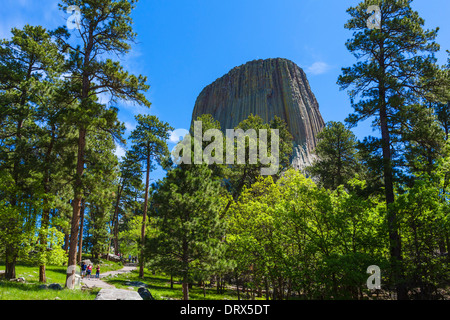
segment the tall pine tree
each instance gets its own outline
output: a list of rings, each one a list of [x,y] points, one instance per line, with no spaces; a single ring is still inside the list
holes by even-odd
[[[424,20],[411,7],[411,0],[365,0],[358,5],[347,10],[351,17],[345,27],[353,32],[353,38],[346,43],[347,48],[360,61],[351,67],[343,68],[342,75],[338,78],[338,83],[342,89],[352,88],[350,92],[351,101],[355,112],[349,116],[348,121],[353,124],[369,118],[373,119],[373,126],[381,132],[381,144],[383,164],[383,172],[387,213],[387,222],[389,231],[392,277],[397,289],[398,299],[407,299],[407,291],[405,285],[402,281],[402,259],[401,242],[398,230],[398,221],[397,214],[391,205],[395,202],[394,186],[395,178],[394,174],[393,153],[395,137],[392,129],[398,127],[402,121],[400,117],[405,106],[411,103],[411,96],[415,97],[421,90],[421,79],[427,76],[435,61],[433,54],[440,48],[434,41],[438,30],[423,30]],[[377,5],[380,10],[380,23],[379,28],[369,28],[368,20],[372,13],[367,11],[370,5]]]
[[[141,162],[145,171],[145,182],[144,199],[143,216],[141,240],[141,256],[139,260],[140,266],[139,273],[139,277],[144,278],[144,252],[145,238],[146,222],[149,199],[150,172],[153,171],[156,165],[164,164],[164,160],[169,157],[169,152],[167,144],[170,135],[170,131],[174,130],[168,123],[160,121],[156,116],[147,115],[149,116],[138,115],[136,118],[138,124],[136,128],[132,133],[130,137],[133,143],[131,152],[136,160]]]
[[[107,110],[104,105],[98,103],[98,94],[110,94],[113,100],[129,100],[150,107],[149,103],[143,94],[149,87],[146,83],[146,78],[142,76],[134,76],[125,71],[119,62],[109,59],[111,55],[123,56],[129,52],[136,35],[133,31],[131,13],[137,1],[133,0],[104,0],[100,1],[84,0],[62,0],[59,6],[64,11],[73,6],[77,6],[80,11],[80,19],[79,28],[72,32],[78,36],[79,46],[75,40],[69,41],[68,32],[63,36],[59,36],[59,43],[64,50],[70,54],[71,66],[69,81],[73,98],[78,101],[79,106],[73,113],[73,123],[79,131],[78,144],[77,165],[74,186],[73,207],[68,266],[76,265],[76,257],[79,232],[79,221],[81,205],[83,194],[83,175],[85,168],[85,155],[87,131],[93,128],[107,128],[108,120],[112,120],[116,116],[117,110]],[[67,284],[68,288],[73,288],[73,281]],[[66,279],[73,278],[69,270]]]

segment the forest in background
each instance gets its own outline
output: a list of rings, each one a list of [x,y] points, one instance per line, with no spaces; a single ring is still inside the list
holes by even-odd
[[[129,74],[115,57],[127,55],[135,38],[130,15],[137,1],[125,0],[60,0],[60,8],[78,5],[82,17],[76,42],[65,27],[47,31],[43,26],[26,26],[22,29],[12,29],[12,38],[0,41],[0,260],[4,261],[6,279],[15,278],[15,264],[26,262],[35,264],[44,283],[47,265],[77,265],[84,251],[96,258],[114,248],[115,254],[139,256],[141,277],[145,266],[182,279],[184,299],[189,299],[189,285],[214,283],[219,292],[231,283],[237,290],[272,299],[366,299],[371,292],[366,285],[368,265],[378,265],[381,270],[381,290],[376,292],[380,299],[449,299],[449,196],[450,64],[439,66],[434,54],[441,49],[435,41],[438,29],[425,30],[419,13],[412,11],[409,0],[367,0],[348,10],[349,19],[345,27],[354,33],[345,45],[355,57],[355,64],[343,69],[336,85],[348,92],[354,112],[348,116],[346,123],[328,122],[320,136],[316,153],[319,159],[302,173],[288,168],[293,145],[285,124],[278,117],[268,124],[253,115],[238,125],[242,129],[278,129],[280,133],[280,166],[277,175],[265,177],[259,174],[265,164],[203,165],[173,164],[167,144],[172,126],[151,115],[136,115],[137,126],[130,136],[130,145],[123,160],[114,155],[116,143],[125,143],[124,126],[118,119],[119,108],[107,106],[127,101],[151,107],[145,95],[149,88],[146,76]],[[351,128],[369,118],[380,137],[369,136],[360,141],[352,134]],[[381,29],[367,27],[369,5],[380,6]],[[204,130],[222,128],[210,115],[200,116]],[[150,184],[151,174],[160,165],[168,172],[163,180]],[[104,104],[98,99],[101,94],[109,94],[112,104]]]

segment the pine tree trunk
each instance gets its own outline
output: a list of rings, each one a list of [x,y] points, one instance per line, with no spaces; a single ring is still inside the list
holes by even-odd
[[[64,235],[64,243],[63,250],[64,250],[66,254],[68,254],[69,242],[69,235],[70,234],[66,233]]]
[[[183,291],[183,300],[189,300],[189,289],[188,280],[186,276],[183,279],[182,289]]]
[[[385,194],[387,210],[387,218],[390,246],[391,266],[393,273],[393,279],[397,289],[397,296],[399,300],[403,300],[407,299],[407,293],[404,286],[405,285],[399,282],[402,281],[402,265],[401,244],[401,240],[398,232],[397,217],[396,213],[392,207],[395,200],[393,181],[393,175],[390,133],[388,123],[385,83],[383,79],[380,79],[379,88],[379,110],[380,124],[382,143],[383,169],[384,176]],[[380,67],[382,76],[386,73],[384,49],[384,42],[380,46]]]
[[[43,207],[44,207],[42,215],[41,227],[40,242],[41,248],[44,252],[41,252],[41,254],[45,254],[46,246],[47,248],[47,236],[46,234],[48,229],[50,216],[50,210],[48,202],[48,197],[45,197],[43,201]],[[56,128],[55,124],[52,124],[51,136],[51,140],[45,156],[45,163],[46,165],[50,163],[56,137]],[[50,171],[46,166],[43,181],[43,186],[44,190],[47,195],[50,193]],[[46,282],[46,268],[45,263],[41,263],[39,270],[39,282],[44,283]]]
[[[86,141],[86,131],[83,127],[79,132],[78,151],[78,155],[76,172],[75,193],[73,204],[73,214],[71,224],[70,242],[69,246],[68,263],[68,268],[76,266],[77,262],[77,249],[79,230],[79,225],[82,196],[82,181],[81,181],[84,170],[84,161]],[[66,274],[66,287],[73,290],[75,283],[75,279],[72,275],[74,271]],[[68,283],[69,277],[72,277],[72,281]]]
[[[41,264],[39,268],[39,282],[44,283],[46,283],[46,266],[45,264]]]
[[[79,124],[79,134],[77,156],[77,160],[76,175],[74,187],[73,212],[71,224],[71,228],[69,248],[68,259],[68,268],[73,268],[77,263],[77,249],[79,230],[79,223],[81,204],[83,193],[82,177],[84,172],[85,159],[86,137],[87,131],[83,124]],[[83,71],[81,78],[82,85],[80,99],[81,103],[80,107],[84,110],[89,107],[89,100],[91,88],[91,75],[89,69],[91,62],[91,54],[94,47],[94,30],[90,25],[84,52]],[[68,272],[66,276],[66,286],[70,289],[74,289],[75,279],[73,275],[75,272],[75,267],[72,272]],[[73,280],[68,283],[68,281],[70,277]]]
[[[7,245],[5,252],[5,279],[7,280],[16,278],[15,263],[16,265],[16,258],[12,257],[13,254],[8,246]]]
[[[119,226],[118,220],[119,206],[120,200],[124,185],[124,182],[122,182],[122,185],[118,188],[118,192],[117,196],[115,209],[114,216],[114,227],[113,225],[114,231],[114,249],[115,255],[118,255],[119,253],[118,232],[118,224]]]
[[[79,263],[82,259],[82,249],[83,241],[84,223],[85,204],[85,202],[86,201],[82,200],[82,205],[80,213],[80,231],[78,249],[78,261]]]
[[[236,284],[237,294],[238,300],[240,300],[240,296],[239,285],[239,278],[236,272]]]
[[[188,257],[189,259],[188,253],[188,249],[189,249],[187,241],[185,237],[184,238],[182,242],[182,250],[183,254],[182,256],[183,276],[183,281],[182,285],[183,293],[183,299],[185,300],[189,300],[189,272],[188,267],[189,269],[189,264]]]
[[[143,217],[141,233],[141,258],[139,259],[140,267],[139,273],[139,277],[142,278],[144,277],[144,258],[145,236],[146,222],[147,214],[148,202],[149,182],[150,164],[151,166],[150,159],[150,152],[148,152],[146,166],[146,176],[145,193],[144,200]]]
[[[16,278],[16,274],[15,267],[16,262],[14,261],[7,261],[5,264],[5,279],[7,280]]]
[[[42,215],[41,225],[40,238],[40,247],[42,252],[39,254],[44,255],[46,250],[47,244],[47,236],[46,232],[48,229],[49,222],[50,208],[48,208],[48,200],[44,198],[44,209]],[[46,283],[46,267],[45,262],[42,262],[40,266],[39,267],[39,282],[44,283]]]

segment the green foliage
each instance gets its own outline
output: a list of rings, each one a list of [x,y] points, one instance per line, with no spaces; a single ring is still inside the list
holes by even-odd
[[[377,211],[378,199],[363,199],[354,192],[346,192],[342,187],[332,193],[316,186],[313,182],[294,170],[288,170],[275,184],[271,177],[261,179],[243,192],[237,203],[231,206],[228,217],[229,221],[227,240],[230,246],[230,255],[237,260],[238,269],[242,277],[250,280],[254,287],[263,287],[272,284],[274,300],[286,298],[285,291],[297,292],[306,298],[332,297],[342,297],[351,293],[347,290],[350,286],[354,292],[353,298],[358,298],[366,277],[365,270],[369,265],[364,264],[369,261],[373,264],[382,262],[383,248],[384,241],[380,241],[380,235],[384,228],[379,209]]]
[[[157,235],[149,241],[148,249],[154,265],[169,274],[174,273],[183,277],[183,283],[187,284],[194,272],[207,274],[216,269],[218,261],[222,259],[224,247],[222,239],[224,235],[224,221],[219,218],[220,213],[224,206],[224,202],[220,195],[221,190],[220,183],[211,179],[211,170],[205,165],[184,165],[168,172],[167,176],[157,187],[157,191],[153,196],[153,214],[156,219]]]
[[[22,259],[22,261],[29,262],[39,265],[45,265],[62,266],[66,262],[67,258],[67,254],[63,248],[64,238],[64,234],[58,230],[54,227],[50,227],[52,228],[47,229],[40,234],[35,236],[32,243],[38,243],[40,237],[44,236],[47,241],[44,250],[36,251],[32,251],[29,255],[29,259]]]
[[[317,157],[313,164],[307,171],[314,177],[316,177],[322,186],[328,189],[335,189],[339,186],[345,184],[357,174],[361,172],[359,157],[357,150],[357,140],[354,134],[341,123],[330,121],[326,126],[318,135],[319,142],[314,152]]]
[[[351,17],[345,27],[353,32],[352,38],[347,41],[346,47],[359,61],[351,67],[343,68],[337,84],[343,89],[349,89],[349,95],[354,112],[346,120],[353,126],[363,120],[372,119],[373,127],[381,132],[381,138],[370,147],[378,147],[374,151],[381,151],[381,165],[387,210],[386,215],[390,243],[391,261],[394,281],[397,285],[398,299],[408,299],[408,291],[403,282],[402,246],[399,225],[399,214],[394,206],[395,198],[394,185],[401,180],[404,171],[399,167],[404,160],[405,152],[404,144],[410,142],[412,149],[419,139],[427,138],[419,136],[427,131],[426,136],[431,137],[433,130],[429,130],[434,121],[429,117],[416,119],[415,112],[409,112],[417,105],[424,104],[437,73],[436,59],[434,53],[440,49],[435,40],[439,28],[428,30],[424,29],[425,21],[411,8],[411,0],[365,0],[355,7],[351,7],[347,11]],[[366,25],[369,14],[367,10],[370,5],[377,5],[380,10],[380,27],[371,29]],[[435,153],[436,140],[427,142],[427,153]],[[421,132],[417,135],[411,134],[407,131]],[[409,153],[410,159],[414,157],[414,153]]]
[[[128,255],[137,256],[140,254],[140,244],[141,234],[142,220],[142,216],[135,216],[129,219],[124,227],[123,231],[119,232],[120,250],[122,254],[126,257],[128,257]],[[152,236],[154,229],[152,229],[154,223],[150,222],[146,227],[146,234]]]
[[[337,85],[348,90],[354,112],[345,120],[352,126],[368,118],[381,135],[357,141],[350,129],[340,122],[329,122],[318,138],[317,160],[309,170],[313,180],[288,167],[292,151],[292,137],[283,121],[276,117],[269,123],[252,114],[235,128],[243,131],[264,129],[269,131],[267,150],[271,149],[270,128],[279,130],[280,143],[279,166],[273,176],[261,176],[262,162],[249,163],[250,150],[261,142],[244,139],[245,163],[237,163],[238,140],[233,141],[234,164],[175,165],[169,161],[168,139],[172,126],[151,115],[136,115],[138,125],[131,135],[132,146],[120,162],[114,154],[116,143],[124,144],[124,125],[118,121],[118,109],[100,102],[99,95],[107,95],[117,104],[125,100],[149,107],[150,103],[144,94],[149,88],[146,77],[131,74],[113,57],[128,54],[137,35],[133,32],[131,14],[137,0],[61,0],[60,9],[76,4],[81,10],[79,41],[75,41],[65,27],[50,32],[36,25],[12,30],[12,39],[0,41],[0,259],[5,261],[6,278],[21,276],[25,269],[40,267],[39,281],[46,282],[44,270],[48,269],[48,279],[64,283],[67,245],[71,242],[69,260],[75,263],[78,213],[84,212],[83,247],[95,257],[108,251],[114,237],[116,250],[125,255],[140,256],[143,277],[144,259],[152,272],[161,271],[182,281],[183,299],[189,299],[189,287],[196,283],[204,288],[190,291],[195,299],[205,292],[216,298],[205,286],[205,282],[215,283],[218,294],[222,292],[226,281],[234,287],[232,297],[245,298],[242,289],[254,299],[292,299],[367,299],[371,292],[366,288],[367,266],[378,265],[382,272],[382,290],[390,294],[396,289],[399,298],[428,299],[445,299],[449,288],[450,181],[449,104],[450,64],[438,68],[434,54],[440,47],[434,42],[438,29],[425,31],[423,19],[412,9],[410,0],[366,0],[347,10],[351,17],[345,27],[354,33],[345,46],[360,61],[343,70]],[[381,12],[381,29],[367,29],[368,5],[379,5]],[[167,176],[150,188],[150,174],[158,165],[169,170]],[[202,122],[202,134],[211,129],[222,130],[210,114],[195,119]],[[0,283],[0,300],[9,292],[19,299],[18,286],[9,282]],[[223,155],[207,141],[202,141],[201,149],[213,157]],[[36,284],[22,286],[22,291],[37,299],[51,296],[35,294]],[[165,279],[147,275],[146,279],[160,287]],[[163,289],[165,295],[180,297],[181,293]],[[64,291],[63,298],[92,298],[72,295]]]

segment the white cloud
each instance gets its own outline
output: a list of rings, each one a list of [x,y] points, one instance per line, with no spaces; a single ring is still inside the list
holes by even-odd
[[[177,143],[183,139],[188,133],[189,135],[189,131],[185,129],[177,129],[171,132],[170,133],[169,141],[176,144]]]
[[[115,155],[120,159],[125,156],[126,152],[126,150],[121,146],[117,144],[116,143]]]
[[[124,124],[126,128],[127,131],[131,132],[136,128],[136,124],[133,124],[129,122],[125,121]]]
[[[306,68],[306,72],[314,75],[318,75],[326,73],[331,68],[327,63],[323,62],[315,62],[310,66]]]

